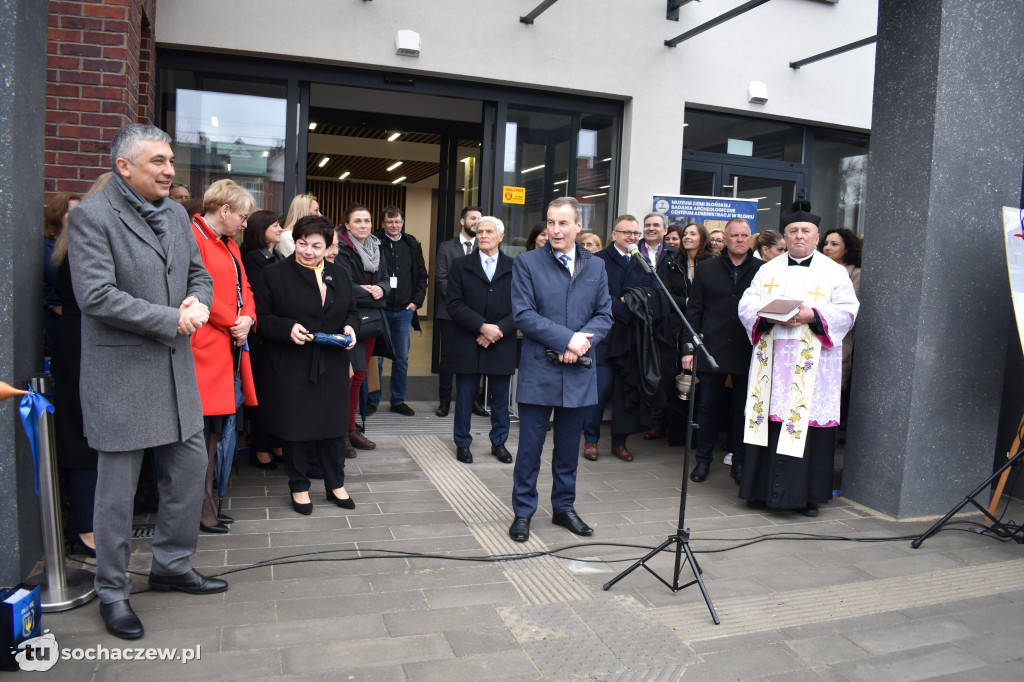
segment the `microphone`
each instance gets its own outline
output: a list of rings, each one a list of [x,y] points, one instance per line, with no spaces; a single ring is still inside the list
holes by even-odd
[[[628,254],[632,260],[640,266],[646,274],[652,274],[652,268],[651,264],[645,256],[640,252],[636,244],[629,244],[627,248]]]

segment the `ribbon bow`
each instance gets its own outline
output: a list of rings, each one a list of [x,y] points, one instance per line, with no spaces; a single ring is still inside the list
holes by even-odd
[[[27,392],[21,399],[19,405],[19,410],[24,430],[30,443],[35,473],[35,489],[37,496],[39,493],[39,469],[40,443],[39,422],[46,412],[53,413],[55,408],[49,401],[30,387]]]

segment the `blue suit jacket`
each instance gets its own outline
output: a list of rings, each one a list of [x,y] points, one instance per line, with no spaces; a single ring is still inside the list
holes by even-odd
[[[579,365],[553,364],[546,358],[547,349],[563,354],[574,332],[592,333],[591,345],[596,346],[610,331],[612,324],[611,304],[604,262],[577,245],[572,276],[557,259],[550,245],[518,255],[513,262],[512,301],[516,325],[523,333],[516,398],[518,402],[542,405],[573,408],[597,404],[596,363],[588,369]]]

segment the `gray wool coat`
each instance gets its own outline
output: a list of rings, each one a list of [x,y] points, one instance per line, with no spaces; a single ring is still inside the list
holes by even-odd
[[[68,254],[75,294],[82,313],[82,352],[80,388],[85,431],[90,447],[107,452],[131,451],[185,440],[203,430],[203,418],[189,336],[177,334],[178,305],[191,294],[210,307],[212,299],[212,280],[202,262],[185,209],[175,204],[169,220],[167,256],[151,228],[110,182],[105,189],[82,202],[68,217]]]

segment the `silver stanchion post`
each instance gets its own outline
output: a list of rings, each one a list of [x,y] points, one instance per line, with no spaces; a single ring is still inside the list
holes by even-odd
[[[59,511],[59,495],[53,415],[46,411],[40,422],[39,437],[39,498],[45,572],[44,576],[36,576],[35,582],[41,586],[40,600],[42,612],[55,612],[67,610],[88,602],[95,596],[93,572],[77,568],[66,569],[65,563],[63,535]],[[49,374],[33,376],[28,382],[32,389],[42,395],[53,393],[53,380]]]

